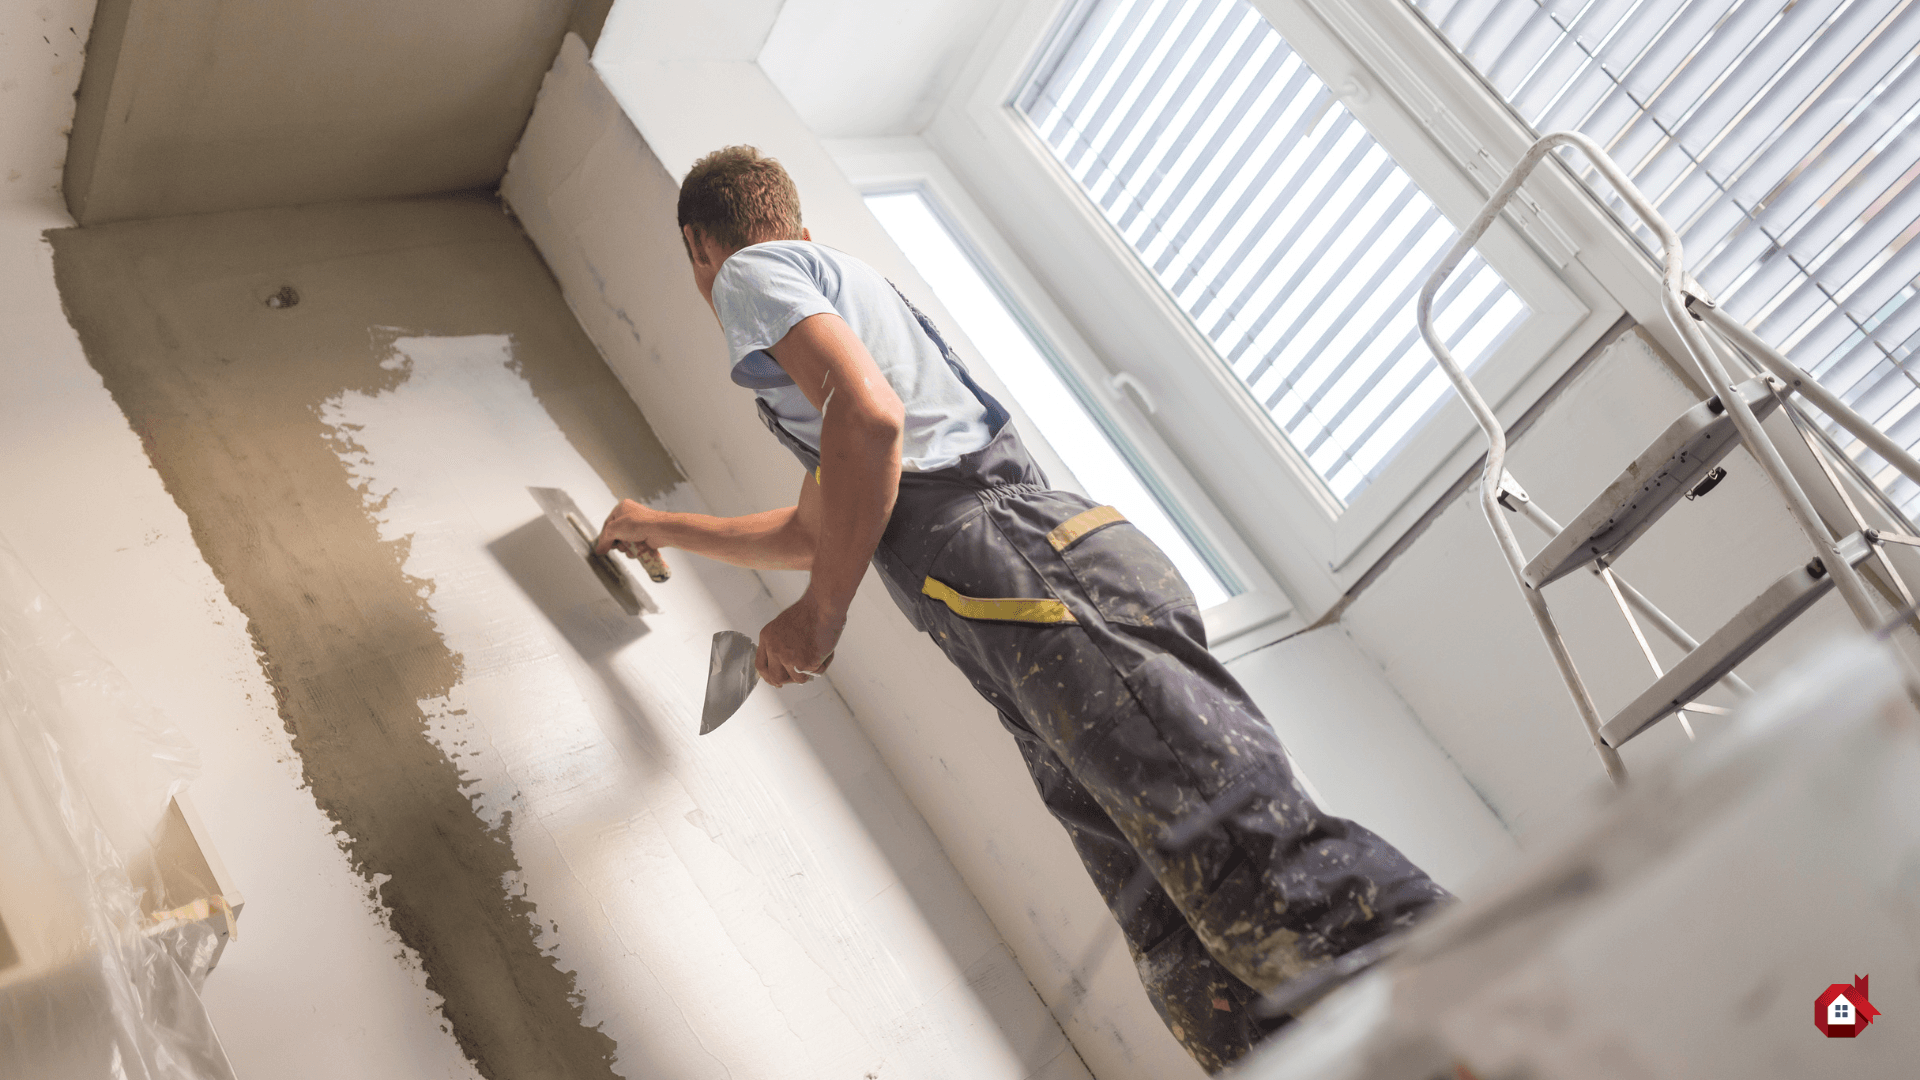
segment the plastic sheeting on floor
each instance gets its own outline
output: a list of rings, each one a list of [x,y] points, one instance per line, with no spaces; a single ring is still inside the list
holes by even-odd
[[[218,952],[217,935],[205,921],[154,919],[141,911],[142,890],[129,882],[128,867],[145,856],[173,798],[198,770],[193,748],[138,696],[46,597],[6,542],[0,538],[0,868],[0,1076],[39,1080],[228,1080],[234,1075],[196,991]]]

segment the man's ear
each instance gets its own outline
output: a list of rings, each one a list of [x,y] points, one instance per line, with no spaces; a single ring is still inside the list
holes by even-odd
[[[804,227],[802,230],[801,240],[811,242],[810,230]]]
[[[683,241],[690,259],[694,263],[698,265],[704,265],[704,249],[701,243],[701,234],[691,225],[682,225]]]

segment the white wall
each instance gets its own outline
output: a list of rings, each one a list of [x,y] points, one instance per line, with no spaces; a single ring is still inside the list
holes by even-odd
[[[1453,502],[1431,528],[1346,611],[1342,623],[1511,829],[1522,836],[1566,814],[1603,785],[1600,766],[1527,608],[1495,547],[1473,489]],[[1728,478],[1704,499],[1679,505],[1617,563],[1616,570],[1702,640],[1769,584],[1810,557],[1781,500],[1743,449],[1727,459]],[[1542,509],[1567,522],[1679,413],[1697,401],[1643,335],[1633,331],[1611,345],[1513,446],[1508,468]],[[1581,572],[1544,591],[1604,717],[1624,706],[1651,682],[1652,673],[1599,579]],[[1757,686],[1824,637],[1859,631],[1837,596],[1830,596],[1740,667],[1741,675]],[[1622,750],[1629,771],[1684,749],[1687,739],[1671,718],[1635,739]],[[1694,714],[1694,726],[1705,738],[1724,726],[1725,718]],[[1662,665],[1672,665],[1679,651],[1649,631]],[[1515,524],[1529,555],[1544,542],[1531,526]],[[1717,690],[1708,699],[1728,705],[1733,700]]]
[[[618,8],[591,66],[572,42],[562,51],[502,190],[554,270],[579,317],[692,482],[717,513],[743,513],[791,502],[800,469],[760,428],[746,395],[728,381],[718,329],[691,284],[671,215],[677,179],[696,157],[720,145],[745,141],[779,158],[797,179],[815,238],[865,257],[926,302],[936,320],[954,325],[874,220],[821,144],[755,64],[726,59],[670,59],[613,45],[637,32]],[[855,609],[832,680],[1056,1014],[1065,1013],[1066,988],[1094,936],[1110,932],[1111,922],[1060,828],[1040,806],[1014,748],[989,710],[928,642],[910,630],[874,581]],[[1496,818],[1347,635],[1336,628],[1235,659],[1234,665],[1332,808],[1380,831],[1456,890],[1512,845]],[[1108,954],[1089,1000],[1062,1020],[1077,1048],[1099,1076],[1170,1075],[1193,1066],[1164,1033],[1118,948]],[[766,574],[776,597],[798,595],[798,578]]]
[[[801,479],[800,466],[760,427],[747,394],[730,383],[719,329],[693,287],[673,217],[678,176],[699,155],[727,143],[750,142],[782,160],[804,192],[806,218],[817,239],[864,255],[911,292],[928,293],[825,152],[752,63],[724,61],[637,62],[607,70],[610,91],[588,64],[584,46],[570,39],[549,78],[502,191],[556,273],[578,316],[704,500],[718,513],[737,514],[791,503]],[[1076,967],[1098,935],[1111,933],[1112,922],[1062,830],[1040,805],[1010,737],[957,671],[895,611],[878,582],[870,578],[854,607],[831,680],[1057,1016]],[[1122,948],[1109,949],[1087,1000],[1062,1022],[1082,1058],[1103,1078],[1198,1075],[1151,1009]],[[797,577],[766,574],[776,598],[798,595]],[[614,38],[619,11],[602,41]],[[932,317],[954,324],[932,303]]]
[[[537,907],[544,951],[574,977],[587,1022],[614,1040],[617,1070],[628,1078],[830,1080],[848,1076],[966,1080],[1085,1080],[1085,1069],[839,697],[825,685],[756,690],[724,728],[702,738],[697,725],[712,634],[723,627],[759,627],[779,610],[752,573],[704,560],[680,559],[672,581],[647,587],[662,609],[637,621],[625,617],[567,551],[525,493],[529,485],[559,485],[596,521],[615,498],[532,391],[507,334],[401,337],[388,364],[404,374],[398,385],[376,392],[346,391],[323,404],[321,414],[384,540],[406,542],[404,572],[434,585],[431,619],[448,648],[463,657],[459,682],[444,697],[425,702],[431,739],[463,768],[462,790],[489,825],[512,835],[515,892]],[[662,504],[698,513],[707,509],[683,484]]]
[[[1318,800],[1328,811],[1353,819],[1390,840],[1444,886],[1470,896],[1486,868],[1514,850],[1510,836],[1387,679],[1378,662],[1355,642],[1344,626],[1335,625],[1299,634],[1230,661],[1227,666],[1265,713]]]

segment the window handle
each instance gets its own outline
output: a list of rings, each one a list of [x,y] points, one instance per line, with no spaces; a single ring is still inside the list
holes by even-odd
[[[1109,377],[1108,384],[1116,394],[1124,394],[1124,391],[1131,391],[1137,403],[1147,414],[1152,415],[1157,412],[1157,406],[1152,396],[1143,383],[1129,372],[1117,372]]]

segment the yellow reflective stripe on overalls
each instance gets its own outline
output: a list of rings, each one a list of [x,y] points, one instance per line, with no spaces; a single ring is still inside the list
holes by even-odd
[[[966,596],[929,576],[925,579],[921,590],[923,594],[942,602],[960,617],[975,620],[1047,624],[1077,622],[1069,609],[1059,600],[1031,598],[977,598]]]
[[[1126,521],[1123,515],[1113,506],[1100,506],[1085,511],[1071,518],[1054,528],[1048,535],[1047,540],[1056,551],[1064,551],[1089,533],[1109,525]]]

